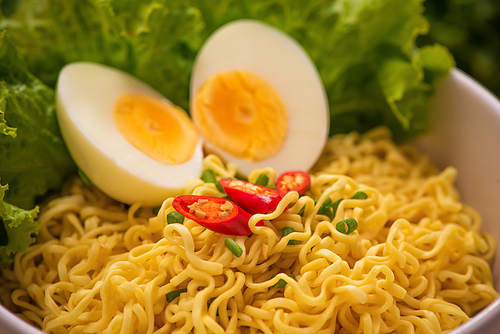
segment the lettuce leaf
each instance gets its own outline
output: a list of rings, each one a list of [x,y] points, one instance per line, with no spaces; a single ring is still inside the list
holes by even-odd
[[[201,12],[206,24],[204,39],[222,24],[243,17],[262,20],[279,28],[296,38],[311,56],[320,73],[329,99],[331,118],[330,134],[358,131],[362,132],[378,125],[385,125],[391,128],[397,140],[408,140],[428,130],[428,101],[439,78],[443,78],[455,64],[452,55],[443,47],[434,47],[431,51],[425,48],[420,49],[415,46],[416,37],[428,32],[428,24],[422,14],[424,10],[423,0],[348,0],[326,1],[319,0],[307,1],[233,1],[199,0],[194,2]],[[422,58],[421,51],[427,55]]]
[[[24,58],[28,68],[33,74],[50,87],[54,89],[59,71],[65,64],[75,61],[91,61],[101,63],[127,71],[151,85],[174,103],[188,110],[190,72],[196,53],[202,45],[201,33],[204,24],[198,9],[189,5],[188,1],[179,0],[163,1],[105,0],[23,0],[10,15],[4,15],[0,22],[0,29],[8,29],[20,55]]]
[[[30,210],[25,210],[9,204],[3,201],[5,192],[8,188],[7,184],[4,186],[0,185],[0,266],[3,266],[14,259],[15,254],[19,252],[24,252],[28,250],[29,245],[35,241],[35,237],[38,229],[38,224],[35,220],[38,213],[38,206]]]
[[[54,87],[58,71],[66,63],[77,60],[89,60],[103,63],[128,71],[153,86],[176,104],[189,111],[189,81],[192,63],[203,42],[220,26],[235,19],[250,18],[266,22],[290,34],[302,44],[317,66],[326,88],[331,110],[331,134],[355,130],[364,131],[378,125],[390,126],[398,140],[410,139],[428,129],[427,103],[436,83],[434,79],[449,71],[455,64],[453,58],[445,48],[434,48],[432,52],[433,66],[427,66],[428,57],[419,56],[425,49],[416,48],[415,39],[428,32],[428,24],[422,14],[424,10],[423,0],[312,0],[308,1],[242,0],[163,0],[145,1],[123,0],[25,0],[0,22],[0,27],[10,29],[15,36],[16,43],[30,70],[49,86]]]
[[[54,90],[46,86],[29,72],[10,41],[7,33],[3,31],[0,35],[0,175],[2,183],[9,183],[11,191],[5,196],[5,201],[17,206],[27,209],[33,208],[36,198],[45,194],[48,190],[60,188],[63,181],[68,175],[74,171],[75,166],[66,148],[59,131],[55,113],[55,99]]]

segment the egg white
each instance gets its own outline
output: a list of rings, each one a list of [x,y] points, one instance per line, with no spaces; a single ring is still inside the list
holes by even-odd
[[[281,98],[287,110],[289,121],[287,138],[281,150],[271,158],[258,161],[250,161],[236,157],[204,140],[206,149],[221,156],[224,160],[235,164],[240,174],[247,177],[252,170],[257,168],[272,167],[279,173],[292,169],[309,170],[320,156],[328,137],[329,125],[329,108],[325,90],[315,65],[302,47],[291,37],[269,25],[254,20],[238,20],[221,27],[206,41],[196,58],[191,79],[190,95],[191,107],[195,106],[194,102],[196,94],[207,79],[221,72],[233,70],[246,70],[264,79],[274,88]]]
[[[180,194],[188,182],[201,175],[203,163],[202,141],[200,140],[190,160],[179,165],[167,165],[148,156],[135,147],[120,133],[113,119],[113,111],[116,100],[126,93],[136,93],[154,96],[168,102],[164,97],[149,86],[132,76],[119,70],[98,64],[85,62],[67,64],[60,72],[57,85],[57,115],[63,137],[73,158],[78,166],[98,188],[111,197],[121,202],[129,203],[141,202],[145,205],[158,205],[166,198]]]

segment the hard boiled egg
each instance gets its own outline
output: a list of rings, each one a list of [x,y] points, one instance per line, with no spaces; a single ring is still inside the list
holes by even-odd
[[[116,200],[130,204],[139,201],[146,205],[159,205],[165,198],[180,194],[188,182],[201,174],[203,161],[202,142],[190,119],[183,110],[175,106],[149,86],[130,75],[119,70],[95,63],[79,62],[67,65],[60,72],[57,84],[57,115],[63,137],[75,162],[97,187]]]
[[[288,170],[309,170],[321,153],[328,137],[329,123],[329,111],[325,90],[316,68],[304,49],[291,37],[268,25],[257,21],[247,20],[238,20],[223,26],[208,39],[197,56],[192,73],[190,92],[191,114],[197,128],[204,138],[207,151],[218,154],[225,160],[236,164],[240,173],[246,177],[254,168],[272,167],[279,173]]]

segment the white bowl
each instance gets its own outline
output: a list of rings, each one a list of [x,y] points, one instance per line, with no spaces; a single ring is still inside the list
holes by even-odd
[[[497,253],[500,255],[500,101],[475,81],[456,68],[440,85],[432,103],[434,119],[431,133],[416,141],[416,145],[426,152],[439,167],[454,166],[459,170],[457,185],[464,201],[478,210],[484,218],[483,230],[492,233],[497,241]],[[450,333],[455,334],[477,333],[486,334],[500,333],[500,297],[468,322]],[[0,334],[12,334],[43,333],[21,320],[0,304]],[[496,288],[500,289],[500,256],[496,256],[493,267],[493,274]]]
[[[433,162],[439,167],[453,166],[458,169],[457,186],[461,194],[462,200],[476,209],[483,217],[483,231],[487,231],[493,235],[497,243],[496,255],[493,265],[493,273],[495,288],[500,289],[500,100],[471,78],[462,72],[456,69],[438,86],[438,91],[432,102],[433,113],[434,117],[431,132],[426,136],[417,140],[417,145],[430,156]],[[495,334],[500,333],[500,297],[480,312],[468,322],[454,330],[449,334],[464,334],[468,333]]]

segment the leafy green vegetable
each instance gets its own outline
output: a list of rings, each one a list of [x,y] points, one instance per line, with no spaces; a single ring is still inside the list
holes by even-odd
[[[9,204],[3,201],[4,196],[8,186],[4,186],[0,185],[0,266],[3,266],[7,263],[12,261],[17,252],[23,252],[28,250],[28,246],[35,241],[34,236],[37,234],[38,224],[35,220],[38,213],[38,206],[30,210],[25,210]]]
[[[0,28],[7,28],[12,32],[17,46],[31,71],[50,86],[54,87],[58,72],[65,63],[78,60],[89,60],[107,64],[127,71],[153,86],[175,103],[188,110],[188,97],[190,72],[195,57],[203,42],[220,26],[235,19],[248,18],[264,21],[288,33],[300,42],[316,64],[328,95],[332,119],[330,133],[363,131],[382,124],[391,127],[397,139],[407,139],[426,131],[428,123],[427,102],[432,93],[436,79],[447,73],[454,64],[454,60],[444,47],[416,48],[415,39],[428,31],[428,24],[423,15],[423,0],[374,0],[368,1],[346,0],[279,1],[159,0],[140,1],[128,0],[25,0],[18,6],[3,4],[11,10],[0,22]]]
[[[422,71],[427,64],[417,61],[421,49],[415,48],[415,39],[428,31],[428,25],[422,14],[424,9],[422,0],[387,0],[357,1],[353,0],[323,1],[238,1],[199,0],[195,2],[206,22],[205,37],[222,24],[241,17],[260,19],[275,26],[295,37],[308,52],[318,68],[328,96],[332,120],[330,133],[344,133],[352,130],[363,131],[382,124],[391,127],[397,140],[407,139],[425,131],[428,125],[427,102],[432,93],[433,86],[426,74],[433,75],[432,71]],[[447,72],[454,63],[449,53],[440,48],[434,55],[442,66],[434,71]]]
[[[196,54],[202,43],[201,35],[204,23],[199,10],[183,0],[166,1],[104,0],[23,0],[19,6],[7,17],[0,21],[0,28],[10,30],[18,49],[31,72],[51,87],[55,87],[58,74],[61,68],[69,62],[85,60],[106,64],[126,71],[145,81],[167,97],[174,103],[187,110],[188,106],[190,70]]]
[[[0,175],[2,183],[8,183],[10,190],[4,199],[14,205],[27,209],[34,207],[36,197],[44,195],[49,189],[58,189],[66,177],[75,170],[75,166],[66,148],[59,131],[55,113],[55,96],[53,90],[45,85],[27,70],[22,60],[17,54],[7,32],[1,32],[0,37]]]

